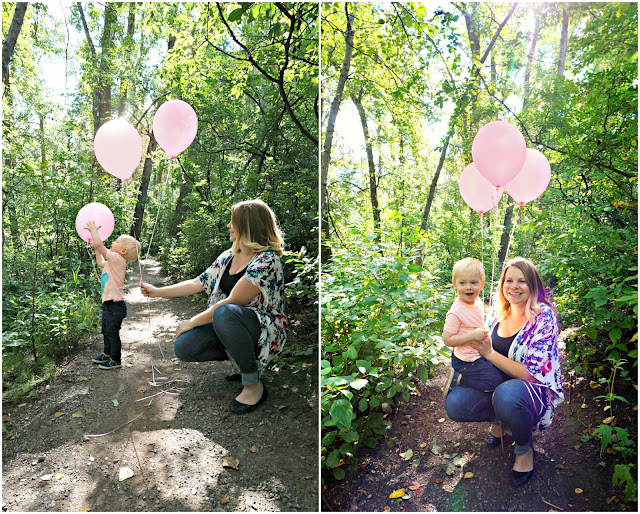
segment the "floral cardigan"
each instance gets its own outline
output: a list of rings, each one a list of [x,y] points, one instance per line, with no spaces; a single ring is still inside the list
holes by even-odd
[[[256,314],[260,324],[261,332],[258,341],[259,350],[258,361],[259,374],[262,374],[266,367],[273,358],[280,353],[286,341],[288,324],[285,313],[284,276],[280,259],[275,252],[269,250],[255,255],[247,267],[244,277],[252,284],[259,288],[260,292],[246,307],[251,308]],[[209,295],[208,308],[227,297],[220,289],[219,282],[232,256],[232,252],[230,248],[221,254],[210,267],[198,277],[205,291]]]
[[[553,419],[555,408],[564,401],[564,397],[557,342],[557,335],[559,331],[559,326],[557,318],[553,310],[547,304],[540,304],[541,310],[532,323],[528,320],[514,339],[508,353],[508,357],[517,362],[524,364],[527,370],[537,381],[534,385],[542,388],[546,388],[547,394],[542,396],[545,400],[544,411],[540,420],[534,428],[534,432],[539,432],[549,427]],[[488,323],[490,334],[499,320],[494,312]]]

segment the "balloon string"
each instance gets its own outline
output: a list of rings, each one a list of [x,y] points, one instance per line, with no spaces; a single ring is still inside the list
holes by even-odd
[[[482,236],[481,241],[481,255],[482,267],[484,273],[484,227],[483,218],[483,214],[481,211],[480,216],[481,232]],[[482,298],[483,308],[484,306],[484,288],[483,286],[482,293]]]
[[[150,250],[158,221],[161,208],[170,175],[173,162],[173,157],[170,162],[161,192],[161,195],[155,220],[153,225],[152,232],[145,258],[147,261],[150,251]],[[150,306],[150,298],[147,296],[147,310],[149,318],[148,325],[149,334],[153,334],[151,313]],[[140,278],[141,285],[143,281],[143,267],[140,261],[140,255],[138,259]],[[163,360],[166,360],[162,348],[158,341],[158,344]]]
[[[491,282],[490,287],[489,308],[491,308],[493,303],[494,291],[493,293],[494,282],[495,268],[496,254],[495,249],[493,243],[494,234],[495,230],[495,218],[497,217],[497,213],[498,209],[496,208],[490,221],[491,244],[492,264]]]

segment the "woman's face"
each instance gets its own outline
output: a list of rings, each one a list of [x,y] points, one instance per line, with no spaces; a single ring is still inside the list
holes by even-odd
[[[512,306],[526,303],[529,298],[531,293],[529,287],[526,282],[523,272],[518,268],[514,266],[510,266],[506,271],[502,291],[504,296]]]
[[[236,235],[232,225],[231,221],[227,224],[227,228],[228,228],[230,233],[230,237],[229,238],[231,242],[235,242],[236,238]]]

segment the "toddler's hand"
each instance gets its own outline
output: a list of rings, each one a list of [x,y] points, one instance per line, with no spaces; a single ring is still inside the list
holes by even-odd
[[[94,220],[89,220],[86,225],[85,229],[91,231],[97,231],[100,227],[97,226]]]
[[[477,341],[479,342],[483,341],[489,337],[489,333],[488,329],[481,328],[483,329],[477,329],[472,332],[473,341]]]

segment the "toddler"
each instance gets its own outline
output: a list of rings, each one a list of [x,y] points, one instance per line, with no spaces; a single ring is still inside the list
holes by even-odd
[[[465,258],[455,263],[452,273],[453,287],[459,295],[446,315],[446,320],[442,336],[445,344],[453,348],[452,357],[452,368],[444,390],[445,400],[454,379],[456,384],[476,389],[482,391],[493,391],[504,379],[502,372],[479,354],[469,343],[473,341],[481,341],[489,337],[489,331],[483,327],[483,302],[477,297],[484,287],[485,279],[484,269],[481,262],[473,258]]]
[[[126,306],[123,295],[124,280],[127,263],[138,259],[141,244],[132,236],[122,235],[113,242],[110,249],[107,249],[97,233],[98,228],[94,221],[89,221],[85,228],[90,231],[92,240],[89,244],[95,249],[98,266],[103,269],[101,281],[102,287],[102,332],[104,339],[103,353],[93,358],[92,362],[97,363],[100,369],[115,369],[121,367],[121,341],[119,333],[123,319],[126,317]]]

